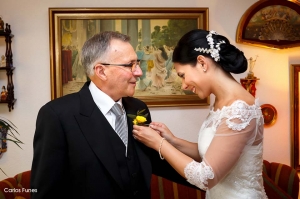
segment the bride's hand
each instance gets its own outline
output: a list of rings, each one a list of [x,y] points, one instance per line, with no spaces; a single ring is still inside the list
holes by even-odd
[[[173,143],[174,143],[176,138],[169,129],[164,123],[157,122],[153,122],[148,126],[151,128],[159,132],[160,135],[165,138],[168,142],[172,144]]]
[[[134,139],[135,139],[141,142],[147,146],[156,150],[158,150],[160,142],[162,138],[158,132],[149,127],[143,126],[133,125],[133,135]]]

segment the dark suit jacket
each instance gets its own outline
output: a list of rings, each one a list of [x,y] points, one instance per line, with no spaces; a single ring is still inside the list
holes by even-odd
[[[48,103],[41,108],[38,114],[34,139],[34,155],[31,173],[31,189],[37,189],[37,193],[32,194],[32,199],[62,198],[66,199],[101,198],[124,198],[124,190],[117,162],[114,156],[112,146],[118,143],[112,143],[108,136],[110,134],[116,134],[102,113],[94,102],[88,87],[89,83],[88,81],[79,92],[59,98]],[[181,177],[168,165],[166,161],[160,159],[157,152],[134,140],[134,145],[137,153],[144,181],[145,191],[144,196],[140,199],[145,199],[150,197],[150,190],[151,174],[154,173],[180,183],[186,183],[185,179]],[[146,109],[145,113],[149,112],[147,106],[140,100],[131,97],[127,97],[123,99],[123,104],[127,114],[136,114],[138,110]],[[132,119],[128,118],[128,133],[130,138],[132,138]],[[150,123],[151,119],[149,114],[147,121]]]

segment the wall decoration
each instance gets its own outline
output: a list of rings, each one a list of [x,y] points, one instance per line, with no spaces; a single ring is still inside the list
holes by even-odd
[[[300,46],[300,1],[292,0],[260,0],[252,5],[244,14],[240,20],[237,30],[236,37],[236,42],[239,43],[257,46],[277,49],[281,49],[295,47]]]
[[[300,86],[299,88],[300,80],[300,64],[292,64],[290,67],[290,90],[291,110],[290,108],[291,116],[291,120],[290,118],[291,124],[291,152],[292,156],[291,159],[292,160],[291,165],[300,172],[300,149],[299,145],[300,141],[299,132],[299,123],[300,115],[299,108],[300,104],[299,100],[300,94]]]
[[[141,66],[145,64],[145,70],[139,81],[137,82],[136,91],[134,96],[142,100],[149,106],[178,106],[201,105],[209,105],[209,99],[200,99],[195,93],[181,90],[181,81],[177,76],[171,59],[173,49],[180,37],[190,30],[199,28],[208,30],[208,8],[49,8],[50,32],[51,98],[54,99],[64,95],[78,91],[88,79],[80,62],[80,53],[83,43],[95,33],[106,30],[118,31],[130,36],[132,45],[136,50],[138,57],[142,59]],[[168,52],[169,57],[163,66],[156,65],[155,58],[161,46]],[[162,67],[165,71],[165,76],[161,84],[156,84],[151,73],[155,72],[154,67]]]
[[[3,22],[1,15],[0,17],[0,32],[4,32],[4,20]]]
[[[276,121],[277,117],[277,111],[274,106],[273,106],[270,104],[264,104],[260,106],[262,107],[261,108],[264,119],[264,125],[267,126],[273,125]]]
[[[6,101],[7,100],[8,92],[6,88],[4,87],[6,86],[2,86],[1,96],[0,97],[0,101]]]
[[[1,58],[0,67],[6,67],[6,59],[5,55],[2,55]]]
[[[255,59],[251,57],[248,60],[249,64],[248,65],[248,72],[246,77],[245,78],[241,78],[240,81],[241,85],[253,96],[255,97],[256,93],[256,82],[260,79],[256,77],[253,72],[256,61],[258,56],[257,55]]]

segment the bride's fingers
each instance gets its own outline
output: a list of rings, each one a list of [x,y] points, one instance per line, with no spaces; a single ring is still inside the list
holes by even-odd
[[[154,130],[160,135],[161,135],[161,132],[158,130]]]
[[[151,125],[153,125],[162,127],[163,125],[163,123],[157,122],[151,122],[150,126]]]
[[[136,136],[134,137],[138,136],[138,130],[135,129],[131,132],[133,132],[133,136]]]
[[[150,125],[149,127],[155,130],[156,131],[160,132],[164,131],[164,128],[160,126]]]

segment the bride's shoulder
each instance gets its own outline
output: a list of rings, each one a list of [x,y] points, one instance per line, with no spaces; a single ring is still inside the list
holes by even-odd
[[[228,107],[232,108],[241,109],[255,109],[259,107],[260,107],[259,99],[257,98],[253,98],[251,99],[237,99],[232,102]]]
[[[226,105],[221,106],[221,108],[211,107],[211,111],[215,112],[213,111],[215,110],[216,112],[223,111],[233,110],[244,109],[258,109],[256,108],[260,107],[259,100],[258,98],[236,98],[227,102]]]

